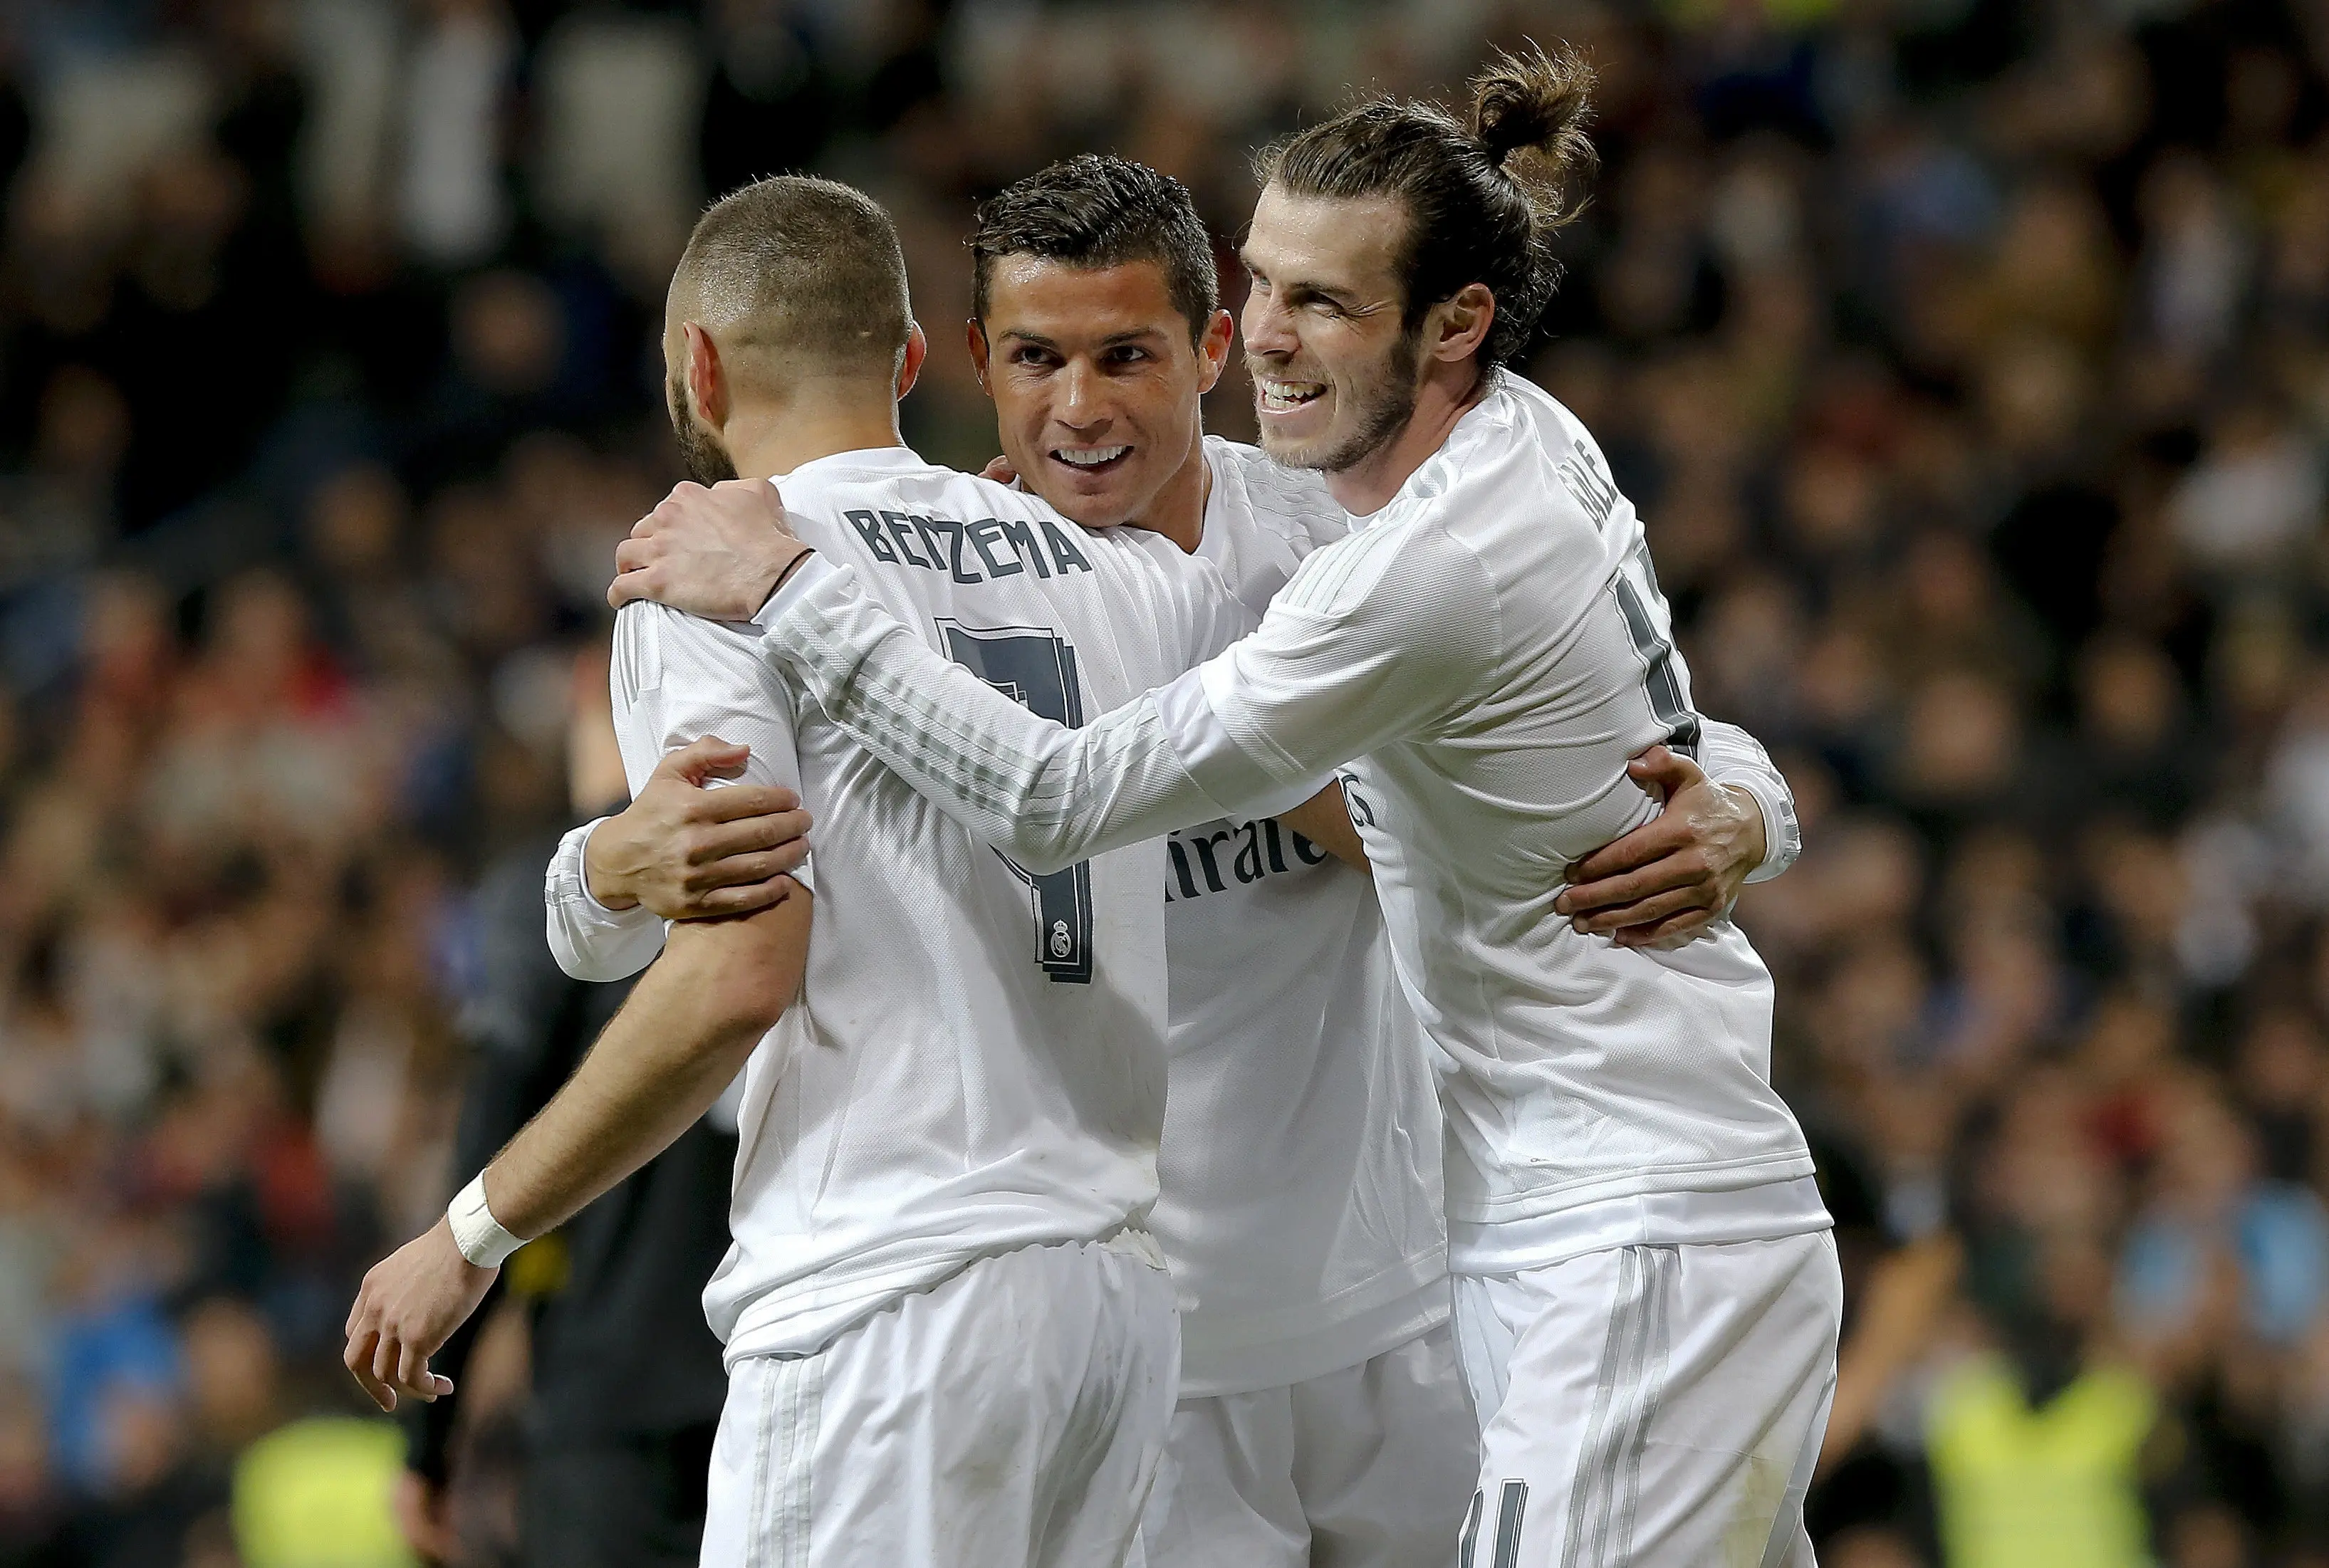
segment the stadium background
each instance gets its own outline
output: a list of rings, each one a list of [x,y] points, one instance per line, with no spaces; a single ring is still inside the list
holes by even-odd
[[[1706,709],[1752,727],[1782,759],[1806,818],[1806,858],[1741,911],[1779,978],[1779,1075],[1819,1146],[1854,1289],[1844,1415],[1865,1432],[1815,1500],[1830,1568],[1939,1567],[1934,1524],[1985,1481],[1976,1439],[1936,1424],[1967,1350],[1999,1346],[2041,1395],[2114,1366],[2157,1402],[2129,1482],[2173,1568],[2329,1561],[2329,6],[2309,0],[1684,0],[1665,4],[1037,5],[1029,0],[721,0],[703,7],[459,0],[8,0],[0,13],[0,1563],[285,1564],[396,1561],[377,1495],[398,1451],[337,1368],[338,1330],[361,1268],[441,1205],[479,938],[468,890],[494,850],[563,816],[562,736],[614,540],[674,477],[650,344],[665,273],[699,201],[757,173],[807,167],[863,184],[899,215],[932,356],[905,418],[929,456],[976,467],[994,441],[961,343],[969,202],[1062,153],[1109,148],[1180,174],[1227,243],[1251,203],[1248,149],[1363,85],[1445,93],[1497,42],[1565,34],[1598,61],[1603,175],[1532,371],[1594,427],[1645,515]],[[507,1327],[471,1373],[463,1518],[484,1563],[503,1535],[519,1353]],[[2025,1534],[2049,1562],[2136,1563],[2051,1542],[2043,1495]],[[1212,397],[1213,428],[1249,431],[1241,376]]]

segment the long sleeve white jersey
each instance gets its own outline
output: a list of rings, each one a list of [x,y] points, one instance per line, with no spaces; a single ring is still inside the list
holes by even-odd
[[[798,702],[757,653],[758,628],[712,623],[642,603],[618,615],[611,677],[618,733],[634,791],[666,752],[708,734],[750,746],[750,780],[794,786],[815,816],[815,914],[801,998],[754,1051],[746,1072],[731,1218],[733,1244],[704,1298],[731,1363],[748,1355],[808,1352],[901,1293],[928,1288],[974,1259],[1030,1244],[1093,1240],[1145,1221],[1155,1200],[1167,1063],[1162,841],[1152,840],[1035,871],[1008,861],[924,801],[809,702]],[[804,465],[780,482],[796,525],[825,560],[851,563],[865,594],[997,699],[1070,725],[1126,702],[1228,644],[1248,622],[1215,569],[1150,534],[1078,530],[1032,496],[926,464],[909,450],[843,453]],[[563,968],[582,978],[612,979],[643,965],[662,943],[662,922],[602,910],[581,886],[580,834],[571,835],[549,871],[549,935]]]
[[[1439,1164],[1439,1109],[1419,1028],[1391,970],[1379,908],[1366,876],[1271,819],[1243,813],[1195,823],[1167,837],[1164,887],[1170,991],[1172,1064],[1154,1232],[1172,1262],[1181,1303],[1183,1395],[1196,1398],[1289,1385],[1364,1362],[1444,1320],[1449,1309]],[[1196,554],[1215,564],[1256,621],[1309,553],[1345,534],[1349,520],[1315,476],[1283,470],[1253,448],[1207,439],[1211,486]]]
[[[1438,1103],[1419,1023],[1399,986],[1377,901],[1365,876],[1270,821],[1224,817],[1176,831],[1167,837],[1166,916],[1173,1057],[1154,1231],[1172,1259],[1182,1301],[1183,1394],[1198,1397],[1290,1384],[1365,1361],[1445,1319],[1448,1310]],[[1212,483],[1196,554],[1214,563],[1257,622],[1312,550],[1346,537],[1351,521],[1316,474],[1286,469],[1256,448],[1209,437],[1205,448]],[[1711,776],[1747,787],[1763,805],[1770,852],[1755,878],[1777,875],[1796,853],[1792,795],[1759,742],[1741,729],[1705,720],[1701,757]]]
[[[1526,1266],[1615,1244],[1755,1240],[1826,1225],[1800,1129],[1768,1082],[1771,980],[1743,934],[1727,922],[1678,950],[1642,952],[1574,933],[1551,906],[1569,862],[1651,818],[1658,808],[1625,774],[1629,757],[1659,740],[1694,748],[1703,737],[1637,519],[1584,427],[1539,388],[1504,374],[1387,506],[1306,559],[1253,635],[1166,686],[1071,731],[998,699],[897,625],[845,563],[810,560],[760,614],[764,652],[843,726],[981,837],[1042,869],[1210,818],[1251,815],[1250,806],[1339,764],[1353,821],[1367,846],[1398,975],[1426,1031],[1450,1058],[1446,1176],[1451,1266],[1469,1272]]]

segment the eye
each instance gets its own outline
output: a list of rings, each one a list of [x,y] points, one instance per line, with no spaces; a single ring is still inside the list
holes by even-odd
[[[1049,365],[1052,359],[1046,351],[1032,345],[1021,345],[1010,355],[1010,362],[1020,365],[1035,366]]]
[[[1146,361],[1151,358],[1146,350],[1130,345],[1119,345],[1110,351],[1108,356],[1110,363],[1121,365],[1128,365]]]

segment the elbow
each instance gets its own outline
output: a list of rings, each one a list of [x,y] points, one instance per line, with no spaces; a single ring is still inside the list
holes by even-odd
[[[1031,876],[1046,876],[1059,873],[1090,857],[1090,850],[1075,840],[1061,821],[1034,819],[1023,811],[1014,812],[1005,830],[987,841]]]
[[[1054,838],[1044,837],[1027,841],[1015,843],[1004,850],[1030,876],[1043,877],[1063,872],[1087,857],[1070,846],[1061,845]]]
[[[778,904],[747,915],[674,925],[666,946],[666,961],[674,966],[667,993],[684,997],[697,1038],[747,1049],[778,1023],[799,994],[806,962],[812,899],[806,890],[798,890]]]
[[[734,1045],[746,1046],[758,1041],[778,1024],[797,996],[797,976],[787,977],[761,972],[726,973],[701,992],[705,1013],[704,1021],[708,1037]]]

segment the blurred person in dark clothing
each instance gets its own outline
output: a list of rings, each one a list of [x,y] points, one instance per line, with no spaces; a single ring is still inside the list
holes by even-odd
[[[533,1385],[522,1488],[522,1562],[569,1568],[642,1568],[697,1563],[712,1442],[727,1387],[719,1343],[705,1322],[700,1293],[728,1247],[728,1192],[738,1141],[725,1101],[662,1154],[531,1249],[534,1268],[511,1271],[543,1292],[533,1306]],[[593,984],[566,979],[542,937],[542,876],[556,839],[518,841],[489,868],[476,896],[484,987],[464,1024],[476,1052],[456,1142],[456,1169],[480,1169],[564,1082],[629,991],[629,983]],[[415,1549],[441,1561],[460,1555],[445,1505],[460,1399],[408,1404],[408,1473],[397,1500],[399,1519]],[[574,807],[587,819],[627,799],[608,706],[604,652],[578,660],[569,773]],[[491,1312],[482,1309],[434,1359],[439,1371],[457,1380]]]
[[[182,1391],[123,1381],[108,1391],[99,1416],[105,1468],[97,1490],[68,1525],[58,1563],[79,1568],[177,1568],[188,1532],[197,1521],[227,1504],[230,1485],[225,1469],[194,1442]]]

